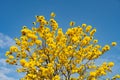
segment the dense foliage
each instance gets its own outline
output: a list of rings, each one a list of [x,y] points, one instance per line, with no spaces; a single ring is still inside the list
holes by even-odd
[[[58,25],[57,21],[55,19],[55,15],[52,11],[50,20],[46,20],[44,16],[36,16],[36,21],[32,23],[35,25],[30,29],[25,26],[24,25],[22,31],[21,29],[21,34],[20,38],[15,38],[16,45],[11,46],[9,51],[7,51],[5,55],[7,56],[6,62],[12,65],[20,66],[22,66],[17,69],[17,72],[21,73],[22,72],[27,74],[20,80],[96,80],[101,79],[102,76],[106,76],[108,74],[107,73],[111,72],[111,69],[114,65],[113,61],[108,63],[106,62],[98,66],[93,62],[110,49],[111,46],[116,46],[116,42],[113,42],[109,45],[102,46],[98,44],[98,40],[94,38],[94,35],[96,31],[97,30],[90,25],[82,24],[81,26],[77,26],[76,27],[75,22],[71,21],[70,26],[65,33],[62,30],[62,28],[59,28]],[[113,77],[113,79],[120,78],[120,76],[118,75],[117,75]]]

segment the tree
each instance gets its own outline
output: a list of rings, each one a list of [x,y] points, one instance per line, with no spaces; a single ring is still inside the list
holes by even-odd
[[[36,16],[36,22],[33,22],[34,26],[31,30],[25,26],[24,25],[22,31],[21,29],[21,34],[20,38],[15,38],[16,45],[11,46],[9,51],[7,51],[5,55],[7,56],[6,62],[12,65],[22,66],[16,70],[18,71],[16,72],[22,73],[20,72],[26,73],[24,77],[20,79],[23,80],[97,80],[102,77],[107,75],[108,72],[111,72],[111,68],[114,66],[114,62],[108,62],[110,63],[105,62],[99,66],[95,64],[95,60],[100,58],[99,57],[109,50],[111,46],[116,46],[117,42],[113,42],[109,45],[102,46],[98,44],[98,40],[94,38],[94,35],[96,31],[97,30],[90,25],[83,24],[80,26],[75,26],[75,22],[71,21],[70,24],[70,28],[64,33],[62,30],[62,28],[58,28],[58,24],[55,19],[55,15],[52,11],[50,20],[47,21],[44,16]],[[113,79],[120,78],[120,75],[117,75],[113,77]]]

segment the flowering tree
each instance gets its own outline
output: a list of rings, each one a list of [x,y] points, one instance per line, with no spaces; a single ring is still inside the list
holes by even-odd
[[[25,76],[20,80],[97,80],[103,76],[107,76],[107,73],[111,72],[111,68],[114,66],[114,62],[108,62],[110,63],[105,62],[99,66],[95,64],[95,60],[99,58],[102,55],[109,50],[111,46],[116,46],[116,42],[112,42],[110,45],[106,45],[102,47],[97,43],[99,41],[96,39],[94,39],[94,34],[96,31],[96,29],[89,25],[83,24],[80,26],[75,26],[75,23],[71,21],[70,24],[71,27],[64,33],[62,30],[62,28],[58,28],[58,24],[54,18],[56,16],[55,15],[52,11],[50,20],[46,20],[44,16],[36,16],[36,22],[33,23],[34,27],[31,28],[33,29],[28,29],[25,25],[21,31],[21,37],[19,38],[15,38],[16,45],[11,46],[9,51],[7,51],[5,55],[7,56],[6,62],[12,65],[15,65],[22,66],[17,69],[17,72],[25,72]],[[118,75],[117,75],[113,77],[113,79],[120,78],[120,76]]]

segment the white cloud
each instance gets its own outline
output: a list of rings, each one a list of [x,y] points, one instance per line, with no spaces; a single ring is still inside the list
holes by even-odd
[[[13,71],[12,69],[5,67],[0,67],[0,72],[4,74],[7,74]]]
[[[10,46],[14,44],[15,44],[14,40],[8,36],[3,34],[4,33],[0,33],[0,48],[5,48]]]
[[[4,58],[1,58],[0,61],[0,80],[18,80],[14,78],[14,76],[11,77],[7,75],[11,74],[14,74],[15,72],[13,68],[8,66],[7,63],[6,63]]]
[[[0,60],[0,64],[4,66],[6,65],[5,59],[3,58],[1,59]]]
[[[0,79],[3,80],[16,80],[14,78],[6,76],[5,74],[1,73],[0,74]]]
[[[13,72],[13,70],[9,68],[5,67],[0,67],[0,79],[3,80],[16,80],[13,78],[6,75],[9,74]]]
[[[0,58],[0,80],[20,80],[18,79],[24,77],[24,73],[17,73],[16,70],[18,68],[20,68],[20,66],[16,66],[10,65],[5,62],[6,59],[4,58]]]

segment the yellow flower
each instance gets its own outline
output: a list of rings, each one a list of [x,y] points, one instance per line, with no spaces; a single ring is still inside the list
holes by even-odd
[[[41,40],[37,40],[35,41],[36,45],[41,45],[42,43],[42,41]]]
[[[28,76],[33,77],[33,74],[28,74]]]
[[[109,50],[110,50],[110,46],[109,45],[105,45],[102,49],[102,51],[103,53]]]
[[[40,21],[45,19],[45,17],[43,16],[36,16],[36,22],[42,22]]]
[[[27,35],[25,34],[29,31],[27,30],[29,29],[25,28],[21,30],[22,35]]]
[[[6,59],[6,62],[9,63],[11,61],[8,59]]]
[[[86,36],[84,39],[89,42],[91,40],[89,36]]]
[[[86,27],[86,32],[89,32],[91,30],[92,26],[90,26],[90,25]]]
[[[90,76],[95,77],[96,76],[96,72],[90,72]]]
[[[86,27],[87,25],[86,24],[82,24],[82,27]]]
[[[57,22],[53,19],[50,19],[51,24],[53,21],[53,23]]]
[[[47,21],[43,19],[40,21],[40,25],[43,26],[47,24]]]
[[[10,52],[17,52],[18,50],[19,49],[15,46],[11,46],[10,48]]]
[[[51,79],[53,80],[60,80],[60,76],[58,75],[56,75],[56,76]]]
[[[97,79],[93,77],[89,80],[97,80]]]
[[[26,62],[26,60],[25,59],[21,59],[20,62],[21,65],[24,66]]]
[[[90,36],[93,36],[96,31],[95,27],[90,33]]]
[[[105,71],[101,71],[102,76],[103,75],[106,75],[106,72]]]
[[[110,62],[109,61],[108,66],[113,67],[114,65],[114,63],[113,62]]]
[[[116,75],[112,78],[119,79],[120,79],[120,75],[118,74]]]
[[[9,51],[6,51],[5,57],[6,56],[7,56],[13,53]]]
[[[116,46],[118,44],[116,42],[112,42],[111,44],[112,46]]]
[[[39,37],[33,34],[29,33],[28,32],[27,37],[33,39],[31,40],[35,40]]]
[[[26,36],[22,36],[19,38],[23,41],[28,41],[28,38]]]
[[[41,58],[37,61],[40,63],[44,62],[43,61]]]
[[[75,73],[79,70],[76,69],[75,71],[73,68],[72,73]]]
[[[71,40],[72,40],[73,43],[78,42],[78,40],[79,40],[77,36],[73,36]]]
[[[19,39],[15,38],[16,44],[20,46],[21,43]]]
[[[104,47],[106,50],[110,50],[110,46],[109,45],[105,45]]]
[[[28,55],[24,52],[21,52],[21,56],[22,58],[26,58],[27,56]]]
[[[9,59],[14,59],[14,56],[11,55],[7,57],[9,57]]]
[[[75,22],[71,21],[70,24],[70,26],[74,26],[75,24]]]
[[[48,63],[48,67],[53,67],[53,64],[52,63]]]
[[[54,18],[56,16],[54,12],[53,12],[49,15]]]
[[[25,29],[28,27],[24,25],[22,28]]]
[[[68,50],[71,50],[73,47],[72,46],[68,46]]]
[[[58,31],[58,36],[62,37],[61,36],[63,35],[62,28],[59,28]]]
[[[17,72],[20,73],[22,71],[19,69],[17,69]]]
[[[50,20],[50,26],[51,26],[53,31],[56,30],[57,30],[58,26],[58,24],[53,18],[51,19]]]
[[[93,39],[93,43],[95,43],[95,44],[99,41],[95,39],[94,41]]]
[[[33,25],[36,26],[36,22],[33,22]]]

